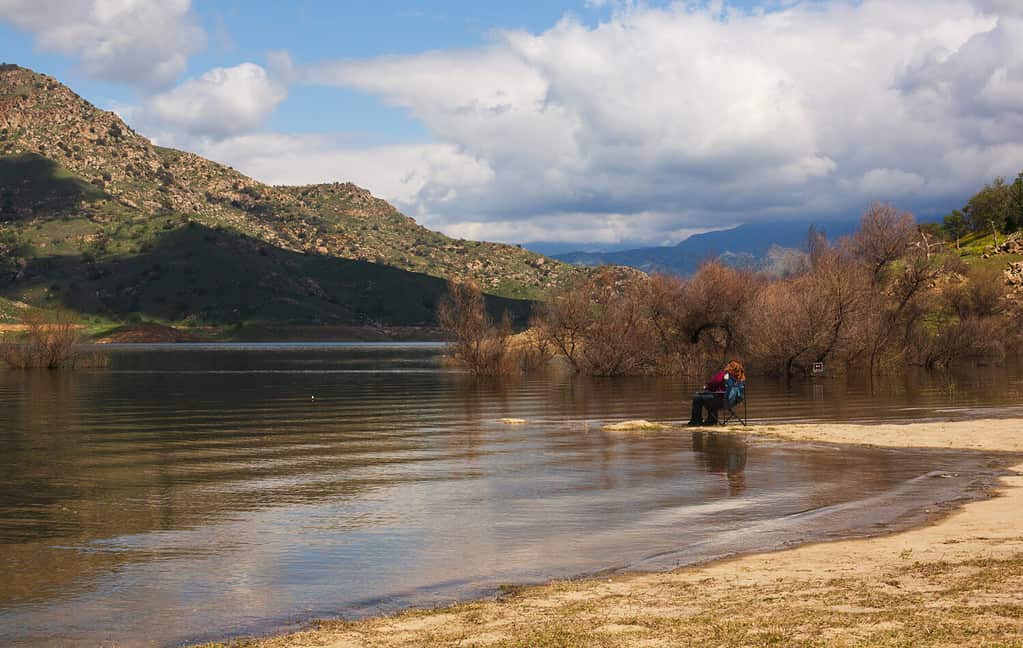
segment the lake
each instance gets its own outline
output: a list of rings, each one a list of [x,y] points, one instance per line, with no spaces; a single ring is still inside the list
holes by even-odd
[[[904,528],[978,496],[1013,459],[995,454],[801,445],[681,429],[636,433],[605,433],[602,424],[631,418],[685,422],[694,385],[676,378],[589,379],[559,373],[481,384],[442,367],[437,344],[110,346],[110,368],[69,372],[0,372],[0,638],[5,645],[171,645],[284,629],[323,615],[357,617],[493,594],[502,586],[620,570],[660,570],[734,554]],[[754,421],[899,420],[1023,416],[1023,370],[1013,362],[1005,366],[967,367],[948,374],[914,373],[878,381],[821,378],[787,387],[764,379],[749,381],[749,414]],[[525,425],[504,425],[505,417],[526,419]]]

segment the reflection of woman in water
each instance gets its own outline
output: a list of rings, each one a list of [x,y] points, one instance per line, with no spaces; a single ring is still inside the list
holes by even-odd
[[[747,444],[740,438],[730,435],[720,435],[713,433],[693,432],[692,439],[692,445],[694,452],[698,453],[703,464],[710,473],[726,475],[729,485],[729,495],[733,496],[741,492],[745,489],[744,471],[747,460]]]
[[[713,376],[703,389],[695,394],[692,401],[692,412],[688,426],[717,425],[717,414],[726,399],[730,407],[741,401],[744,395],[745,375],[743,364],[735,360],[731,360],[724,369]],[[703,408],[707,409],[707,418],[703,418]]]

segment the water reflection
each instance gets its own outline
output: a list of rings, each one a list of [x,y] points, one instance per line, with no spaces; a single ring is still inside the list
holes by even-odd
[[[735,496],[741,494],[745,489],[744,471],[746,466],[748,446],[744,439],[733,435],[724,435],[694,431],[692,435],[692,441],[693,451],[697,453],[701,464],[712,473],[726,476],[729,486],[729,496]]]
[[[503,582],[526,582],[617,567],[673,566],[657,560],[689,561],[751,547],[747,530],[786,521],[755,536],[757,543],[812,537],[826,526],[794,527],[792,515],[883,494],[930,470],[985,471],[985,463],[951,454],[753,444],[734,435],[667,431],[630,435],[604,433],[602,422],[632,418],[683,421],[693,386],[674,379],[588,379],[556,374],[513,381],[476,382],[440,369],[436,348],[303,348],[237,350],[230,347],[184,351],[119,350],[107,371],[0,373],[0,636],[14,644],[167,643],[269,627],[297,616],[371,612],[471,595]],[[751,385],[750,416],[809,420],[858,412],[866,399],[881,401],[871,415],[925,417],[973,414],[986,406],[1001,411],[1019,392],[1019,373],[1001,371],[997,387],[988,376],[958,379],[953,401],[945,384],[918,382],[874,395],[855,381],[821,383],[822,402],[813,399],[813,386]],[[908,504],[956,494],[908,494]],[[501,418],[526,418],[527,425],[503,426]],[[849,527],[846,513],[832,528],[835,533]],[[963,483],[942,479],[942,487],[961,488]]]

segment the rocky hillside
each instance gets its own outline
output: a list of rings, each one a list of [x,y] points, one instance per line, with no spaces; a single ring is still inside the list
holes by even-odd
[[[465,278],[475,280],[489,293],[511,297],[538,297],[547,289],[563,282],[578,272],[568,266],[514,246],[452,239],[424,228],[365,190],[348,183],[299,187],[266,186],[232,169],[190,153],[157,147],[126,125],[116,114],[98,109],[53,78],[11,64],[0,67],[0,154],[10,161],[35,155],[55,163],[55,173],[76,184],[87,204],[56,198],[59,215],[89,216],[92,222],[115,226],[129,211],[164,218],[171,228],[191,222],[210,228],[226,228],[286,251],[370,262],[442,278]],[[54,205],[18,196],[19,188],[6,183],[0,196],[0,218],[11,222],[32,219],[54,209]]]
[[[435,306],[449,278],[470,279],[482,286],[495,310],[508,308],[524,319],[530,299],[585,272],[515,246],[452,239],[424,228],[366,190],[347,183],[293,187],[268,186],[195,154],[155,146],[110,112],[101,111],[52,78],[11,64],[0,66],[0,299],[43,306],[66,306],[106,320],[149,319],[225,324],[258,321],[350,325],[420,325],[433,323]]]

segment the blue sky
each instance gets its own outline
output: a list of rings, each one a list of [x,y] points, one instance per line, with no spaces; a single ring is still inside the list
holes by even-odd
[[[611,7],[588,7],[584,1],[562,4],[537,0],[492,4],[462,0],[419,2],[388,0],[369,2],[337,2],[310,0],[291,2],[200,0],[191,7],[207,34],[207,47],[189,59],[184,77],[195,77],[214,67],[228,67],[249,61],[263,63],[268,51],[288,51],[297,62],[308,63],[340,58],[371,58],[376,56],[410,54],[439,49],[471,47],[486,43],[496,29],[523,29],[540,32],[570,13],[591,24],[610,15]],[[343,89],[307,86],[294,89],[272,118],[271,127],[292,132],[349,131],[370,141],[389,142],[428,137],[425,127],[370,95]],[[33,34],[0,21],[0,58],[54,75],[92,101],[107,107],[135,102],[138,92],[129,85],[94,78],[80,70],[74,57],[46,52],[35,45]]]
[[[538,0],[521,0],[515,3],[489,3],[464,0],[344,2],[301,0],[293,2],[198,0],[191,7],[207,34],[207,47],[189,59],[184,76],[198,76],[212,67],[228,67],[248,61],[263,62],[268,51],[288,51],[298,62],[309,63],[340,58],[362,59],[385,55],[413,54],[433,50],[476,47],[489,41],[496,30],[519,29],[540,33],[568,14],[591,26],[612,16],[614,5],[594,6],[584,1],[561,3]],[[343,89],[306,86],[294,89],[272,118],[271,127],[292,132],[349,131],[371,141],[386,142],[429,137],[425,128],[400,110],[393,109],[372,96]],[[35,45],[33,35],[0,21],[0,57],[56,76],[92,101],[106,107],[134,102],[138,93],[129,85],[99,80],[81,72],[73,57],[49,53]],[[759,6],[753,0],[730,3],[746,11]],[[648,1],[648,6],[669,4]]]
[[[184,76],[193,78],[214,67],[229,67],[249,61],[264,62],[268,51],[288,51],[296,61],[307,64],[339,58],[365,59],[378,56],[411,54],[451,48],[471,48],[488,42],[496,30],[521,29],[539,33],[569,14],[590,25],[606,20],[614,11],[611,4],[595,7],[584,1],[560,3],[538,0],[521,0],[515,3],[489,3],[464,0],[344,2],[305,0],[292,2],[201,0],[192,4],[193,13],[208,35],[207,47],[189,59]],[[370,95],[341,88],[298,86],[272,116],[271,127],[293,133],[343,130],[364,141],[384,143],[429,139],[428,130],[402,110],[391,107]],[[0,57],[55,76],[92,101],[107,108],[135,102],[138,92],[127,84],[97,80],[79,70],[73,57],[49,53],[36,46],[32,34],[0,21],[0,42],[4,43]],[[757,5],[750,0],[731,4],[749,10]]]
[[[118,111],[134,127],[158,143],[199,152],[272,184],[350,180],[367,187],[425,224],[453,235],[515,242],[554,241],[591,245],[670,244],[694,232],[758,220],[850,218],[875,200],[889,201],[929,218],[950,209],[995,175],[1013,176],[1023,168],[1023,8],[1017,0],[843,0],[660,2],[603,1],[490,3],[464,1],[343,3],[315,0],[281,3],[227,0],[0,0],[0,58],[52,74],[101,107]]]

